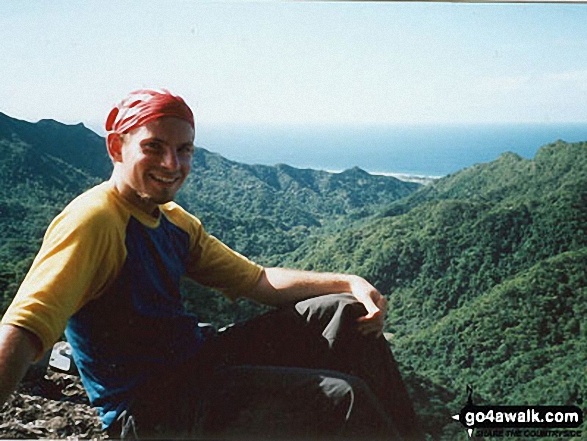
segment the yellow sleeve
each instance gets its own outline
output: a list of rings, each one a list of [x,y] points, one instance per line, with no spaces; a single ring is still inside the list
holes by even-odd
[[[2,324],[10,324],[24,328],[38,336],[42,343],[43,349],[40,355],[50,348],[60,337],[65,329],[68,319],[86,303],[101,293],[110,281],[118,272],[124,259],[124,246],[116,246],[116,241],[122,240],[115,224],[107,213],[90,214],[86,212],[78,213],[66,209],[52,223],[46,232],[42,246],[20,288],[2,320]]]
[[[186,212],[176,205],[172,214],[172,221],[189,233],[191,242],[191,253],[186,275],[197,282],[220,291],[227,297],[232,300],[248,292],[256,285],[263,271],[263,267],[255,263],[227,246],[219,240],[205,231],[200,221],[194,216]]]

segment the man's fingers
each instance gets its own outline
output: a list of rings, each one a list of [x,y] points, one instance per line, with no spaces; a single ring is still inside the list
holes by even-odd
[[[358,325],[358,330],[360,334],[365,335],[375,334],[375,336],[379,336],[383,332],[384,322],[384,315],[382,311],[378,310],[378,311],[368,314],[357,319]]]
[[[387,301],[385,297],[380,295],[375,301],[369,297],[367,301],[362,302],[364,306],[367,311],[366,315],[359,318],[358,322],[370,320],[380,316],[383,321],[386,313],[387,305]]]
[[[359,322],[363,322],[370,321],[382,315],[383,314],[381,310],[378,309],[373,311],[369,312],[364,316],[359,317],[357,320]]]
[[[366,315],[358,318],[357,321],[358,331],[363,335],[375,334],[377,336],[382,334],[385,322],[385,317],[387,310],[387,299],[370,284],[361,278],[353,278],[354,282],[351,291],[357,300],[362,303],[366,310]]]

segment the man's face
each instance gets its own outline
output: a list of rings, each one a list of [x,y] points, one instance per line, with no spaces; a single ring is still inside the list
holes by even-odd
[[[114,156],[116,171],[116,185],[122,196],[148,213],[152,213],[158,205],[172,201],[191,170],[191,164],[194,148],[194,130],[188,122],[178,118],[170,117],[163,117],[150,122],[131,131],[121,137],[120,157]]]

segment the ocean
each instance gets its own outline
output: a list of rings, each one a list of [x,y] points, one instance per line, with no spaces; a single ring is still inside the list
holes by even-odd
[[[587,123],[578,124],[501,124],[382,126],[309,126],[293,125],[285,126],[233,125],[199,126],[196,144],[232,160],[249,164],[273,165],[282,163],[296,167],[338,171],[358,167],[372,173],[392,174],[396,173],[425,176],[443,176],[478,163],[494,161],[504,152],[514,152],[530,160],[540,147],[560,139],[569,142],[587,141]]]

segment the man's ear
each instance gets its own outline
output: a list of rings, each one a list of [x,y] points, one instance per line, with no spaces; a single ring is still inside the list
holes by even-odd
[[[107,137],[107,147],[108,153],[113,162],[122,162],[122,151],[123,141],[121,135],[117,133],[109,133]]]

